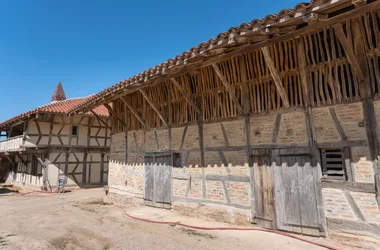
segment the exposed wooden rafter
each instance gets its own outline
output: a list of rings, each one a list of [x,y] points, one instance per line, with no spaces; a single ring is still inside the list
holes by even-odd
[[[263,53],[265,61],[270,71],[272,77],[276,86],[276,88],[283,102],[285,107],[289,107],[289,101],[286,93],[284,88],[279,74],[276,68],[275,67],[273,60],[270,55],[270,53],[268,47],[263,47],[261,49]]]
[[[170,78],[170,79],[173,83],[176,86],[183,96],[187,101],[194,109],[199,115],[201,112],[200,110],[195,103],[191,98],[185,91],[181,86],[178,81],[174,78]]]
[[[102,124],[106,126],[106,128],[110,128],[110,126],[102,119],[100,119],[102,118],[98,116],[100,115],[98,115],[92,110],[89,111],[96,117],[98,121],[102,123]]]
[[[145,127],[145,123],[141,116],[138,114],[137,110],[134,109],[133,106],[131,106],[128,102],[124,100],[124,97],[120,97],[120,99],[125,105],[136,117],[140,122],[142,125],[143,126]]]
[[[240,103],[233,90],[231,85],[228,82],[226,78],[222,73],[219,68],[216,64],[212,64],[212,66],[214,70],[220,79],[227,90],[230,96],[233,100],[233,101],[236,106],[236,107],[240,113],[240,114],[244,115],[244,111]]]
[[[347,58],[351,65],[354,72],[356,76],[361,81],[363,81],[365,77],[358,60],[354,52],[354,50],[349,40],[344,32],[342,24],[338,23],[333,25],[336,35],[340,42],[345,52]]]
[[[168,126],[168,124],[159,110],[156,106],[154,102],[150,99],[146,92],[142,89],[139,89],[140,93],[142,94],[145,99],[149,104],[152,108],[154,110],[165,125],[167,128]]]
[[[111,114],[124,126],[126,127],[127,125],[112,109],[109,104],[103,104],[103,106],[105,106],[109,112]]]

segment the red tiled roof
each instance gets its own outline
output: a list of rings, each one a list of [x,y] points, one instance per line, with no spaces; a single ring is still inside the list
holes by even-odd
[[[311,0],[311,3],[299,3],[292,9],[283,9],[277,14],[271,14],[261,19],[255,19],[248,23],[243,23],[237,27],[232,27],[226,32],[220,33],[215,37],[206,42],[202,42],[197,46],[181,54],[143,72],[120,82],[112,86],[105,89],[97,94],[86,100],[83,104],[78,106],[73,112],[78,111],[89,105],[95,104],[98,101],[102,101],[103,98],[128,86],[140,83],[145,83],[156,76],[167,75],[169,70],[190,64],[200,58],[206,58],[208,52],[214,52],[214,55],[224,53],[222,49],[235,47],[239,45],[251,44],[255,43],[245,38],[266,35],[267,30],[273,27],[286,27],[304,23],[303,19],[304,15],[313,12],[319,13],[323,10],[327,10],[340,9],[352,5],[352,0]]]
[[[47,104],[36,108],[27,112],[18,115],[0,123],[0,128],[7,126],[16,122],[33,114],[42,113],[66,114],[70,113],[69,112],[85,102],[87,100],[93,96],[87,96],[89,97],[74,98],[68,99]],[[103,117],[109,117],[109,113],[107,109],[102,105],[92,109],[96,114]],[[93,115],[91,112],[87,112],[86,115]]]

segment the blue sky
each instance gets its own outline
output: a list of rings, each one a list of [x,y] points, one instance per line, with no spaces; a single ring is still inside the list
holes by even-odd
[[[85,96],[99,92],[105,88],[169,59],[211,38],[233,26],[277,12],[284,8],[293,8],[298,1],[290,0],[237,0],[233,1],[219,0],[195,0],[191,1],[177,0],[164,1],[92,0],[0,0],[0,121],[50,102],[51,96],[58,81],[62,82],[67,98]]]

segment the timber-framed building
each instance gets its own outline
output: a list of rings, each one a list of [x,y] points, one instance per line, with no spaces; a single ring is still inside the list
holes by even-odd
[[[83,113],[101,104],[113,102],[112,129],[109,174],[109,196],[116,198],[134,196],[153,206],[169,206],[188,215],[235,223],[256,223],[260,226],[314,235],[325,235],[327,231],[326,217],[330,228],[336,227],[370,231],[379,235],[380,216],[379,207],[379,179],[376,159],[379,155],[380,109],[380,0],[314,0],[251,22],[234,27],[172,59],[104,90],[90,98],[73,111]]]
[[[58,179],[62,179],[66,187],[75,186],[86,187],[103,185],[107,184],[107,179],[110,143],[110,122],[108,109],[104,106],[97,107],[85,114],[68,116],[68,112],[91,97],[67,99],[61,83],[58,84],[51,99],[51,103],[41,106],[0,123],[0,132],[7,139],[0,141],[0,152],[2,175],[9,182],[19,185],[25,185],[36,188],[43,188],[49,190],[54,190],[58,183]]]

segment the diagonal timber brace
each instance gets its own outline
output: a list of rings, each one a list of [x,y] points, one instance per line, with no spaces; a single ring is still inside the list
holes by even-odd
[[[240,114],[244,115],[244,111],[239,101],[234,92],[230,83],[229,84],[226,78],[222,73],[219,68],[216,64],[212,64],[212,66],[214,69],[214,70],[220,79],[227,90],[229,94],[236,106]]]

